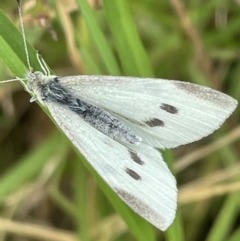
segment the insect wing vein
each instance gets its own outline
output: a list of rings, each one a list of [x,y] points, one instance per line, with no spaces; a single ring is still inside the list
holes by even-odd
[[[220,126],[229,116],[236,107],[237,103],[233,98],[215,90],[205,87],[185,82],[158,79],[126,77],[106,76],[70,76],[68,77],[59,78],[62,84],[67,86],[74,94],[87,101],[108,111],[123,121],[133,129],[143,140],[147,144],[157,148],[171,148],[186,144],[200,139],[210,134]]]
[[[171,224],[175,216],[176,205],[177,201],[177,191],[175,179],[167,167],[159,152],[150,147],[142,145],[141,148],[130,145],[127,147],[113,140],[100,132],[82,120],[79,116],[68,109],[62,106],[52,102],[47,102],[46,104],[56,122],[62,130],[69,138],[76,147],[85,157],[93,167],[108,184],[131,208],[158,228],[164,230]],[[145,148],[145,152],[138,150]]]

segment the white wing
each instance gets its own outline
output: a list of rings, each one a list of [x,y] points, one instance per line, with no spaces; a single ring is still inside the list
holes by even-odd
[[[177,191],[175,179],[170,172],[158,151],[150,147],[143,144],[136,146],[130,144],[126,147],[98,131],[82,120],[78,115],[66,108],[57,104],[45,102],[56,122],[63,131],[77,148],[85,157],[93,167],[108,184],[132,209],[159,229],[166,230],[173,220],[175,216],[176,205],[177,201]]]
[[[60,82],[70,90],[75,95],[94,105],[104,108],[131,127],[138,135],[142,137],[145,144],[160,148],[170,148],[189,143],[197,140],[208,135],[218,128],[229,116],[236,107],[237,101],[230,97],[222,93],[209,88],[184,82],[169,80],[145,78],[106,76],[91,76],[76,76],[59,78]]]

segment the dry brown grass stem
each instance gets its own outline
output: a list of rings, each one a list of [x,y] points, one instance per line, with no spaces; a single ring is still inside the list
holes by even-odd
[[[214,72],[213,67],[212,61],[205,49],[204,45],[202,41],[199,33],[195,27],[194,26],[183,4],[180,0],[170,0],[180,20],[180,22],[187,35],[191,41],[193,45],[195,54],[197,58],[199,65],[199,67],[201,70],[211,82],[212,86],[216,89],[220,89],[220,87],[218,77],[216,73]]]
[[[232,143],[240,138],[240,126],[235,127],[233,130],[221,138],[209,144],[190,153],[179,159],[178,160],[175,165],[175,170],[178,172],[182,171],[184,169],[188,166],[203,158],[217,150]]]
[[[180,189],[179,193],[178,202],[182,204],[185,204],[193,202],[197,202],[200,200],[202,200],[214,197],[215,196],[223,195],[223,194],[235,192],[240,190],[240,181],[232,183],[209,186],[208,188],[202,189],[190,189],[186,191],[181,191]]]
[[[79,237],[78,237],[73,233],[68,231],[64,231],[59,229],[47,227],[30,223],[24,223],[2,218],[0,218],[0,230],[5,232],[24,237],[32,238],[43,241],[45,240],[50,241],[80,241]],[[91,236],[91,240],[102,241],[106,241],[111,240],[121,234],[127,231],[127,227],[124,221],[117,215],[112,215],[100,222],[94,227],[93,231],[90,236]]]

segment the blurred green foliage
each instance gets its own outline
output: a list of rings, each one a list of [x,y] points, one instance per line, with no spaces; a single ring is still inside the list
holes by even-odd
[[[175,79],[211,86],[240,100],[240,63],[239,59],[240,45],[240,5],[239,1],[219,0],[190,1],[171,0],[167,1],[147,0],[114,1],[104,0],[98,5],[90,7],[86,0],[56,1],[23,1],[23,19],[28,42],[32,44],[28,46],[31,64],[34,70],[40,69],[33,46],[39,51],[56,75],[94,74],[130,75]],[[18,83],[1,85],[0,91],[0,212],[0,240],[20,240],[23,233],[12,226],[4,227],[5,221],[9,219],[18,220],[31,230],[31,220],[38,225],[44,221],[47,227],[56,227],[52,231],[52,238],[40,236],[46,231],[37,230],[39,237],[28,235],[28,240],[128,240],[150,241],[161,240],[218,241],[239,240],[239,208],[240,198],[239,191],[193,202],[179,203],[178,214],[172,226],[164,233],[157,230],[123,204],[80,155],[73,151],[72,146],[60,132],[56,130],[50,119],[36,104],[29,104],[29,95],[20,88]],[[234,114],[220,130],[205,140],[177,149],[174,154],[169,151],[164,152],[164,156],[176,175],[180,192],[183,185],[195,181],[220,169],[236,165],[239,160],[239,143],[226,143],[225,147],[216,151],[178,173],[174,168],[174,158],[197,149],[222,137],[239,124],[239,106]],[[23,77],[27,67],[21,33],[15,27],[19,22],[16,3],[0,1],[0,36],[1,80],[16,76]],[[115,209],[122,215],[127,225],[115,213]],[[239,183],[239,178],[231,178],[227,181]],[[71,230],[70,234],[63,230]]]

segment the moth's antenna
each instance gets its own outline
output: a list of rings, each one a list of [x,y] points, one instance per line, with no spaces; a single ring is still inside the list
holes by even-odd
[[[18,8],[19,16],[20,20],[21,30],[23,38],[24,46],[26,57],[28,67],[29,71],[32,71],[32,69],[30,65],[29,55],[27,47],[26,37],[23,23],[22,14],[21,5],[21,1],[19,0],[17,0]]]
[[[21,27],[23,38],[24,46],[26,55],[27,63],[28,67],[30,72],[32,72],[32,69],[30,65],[29,56],[27,48],[25,33],[22,19],[21,6],[20,0],[17,0],[19,14]],[[16,79],[4,80],[6,81],[0,81],[0,84],[5,83],[16,81],[20,81],[23,85],[26,91],[31,92],[28,87],[26,83],[25,84],[24,80],[18,77],[14,78]]]

